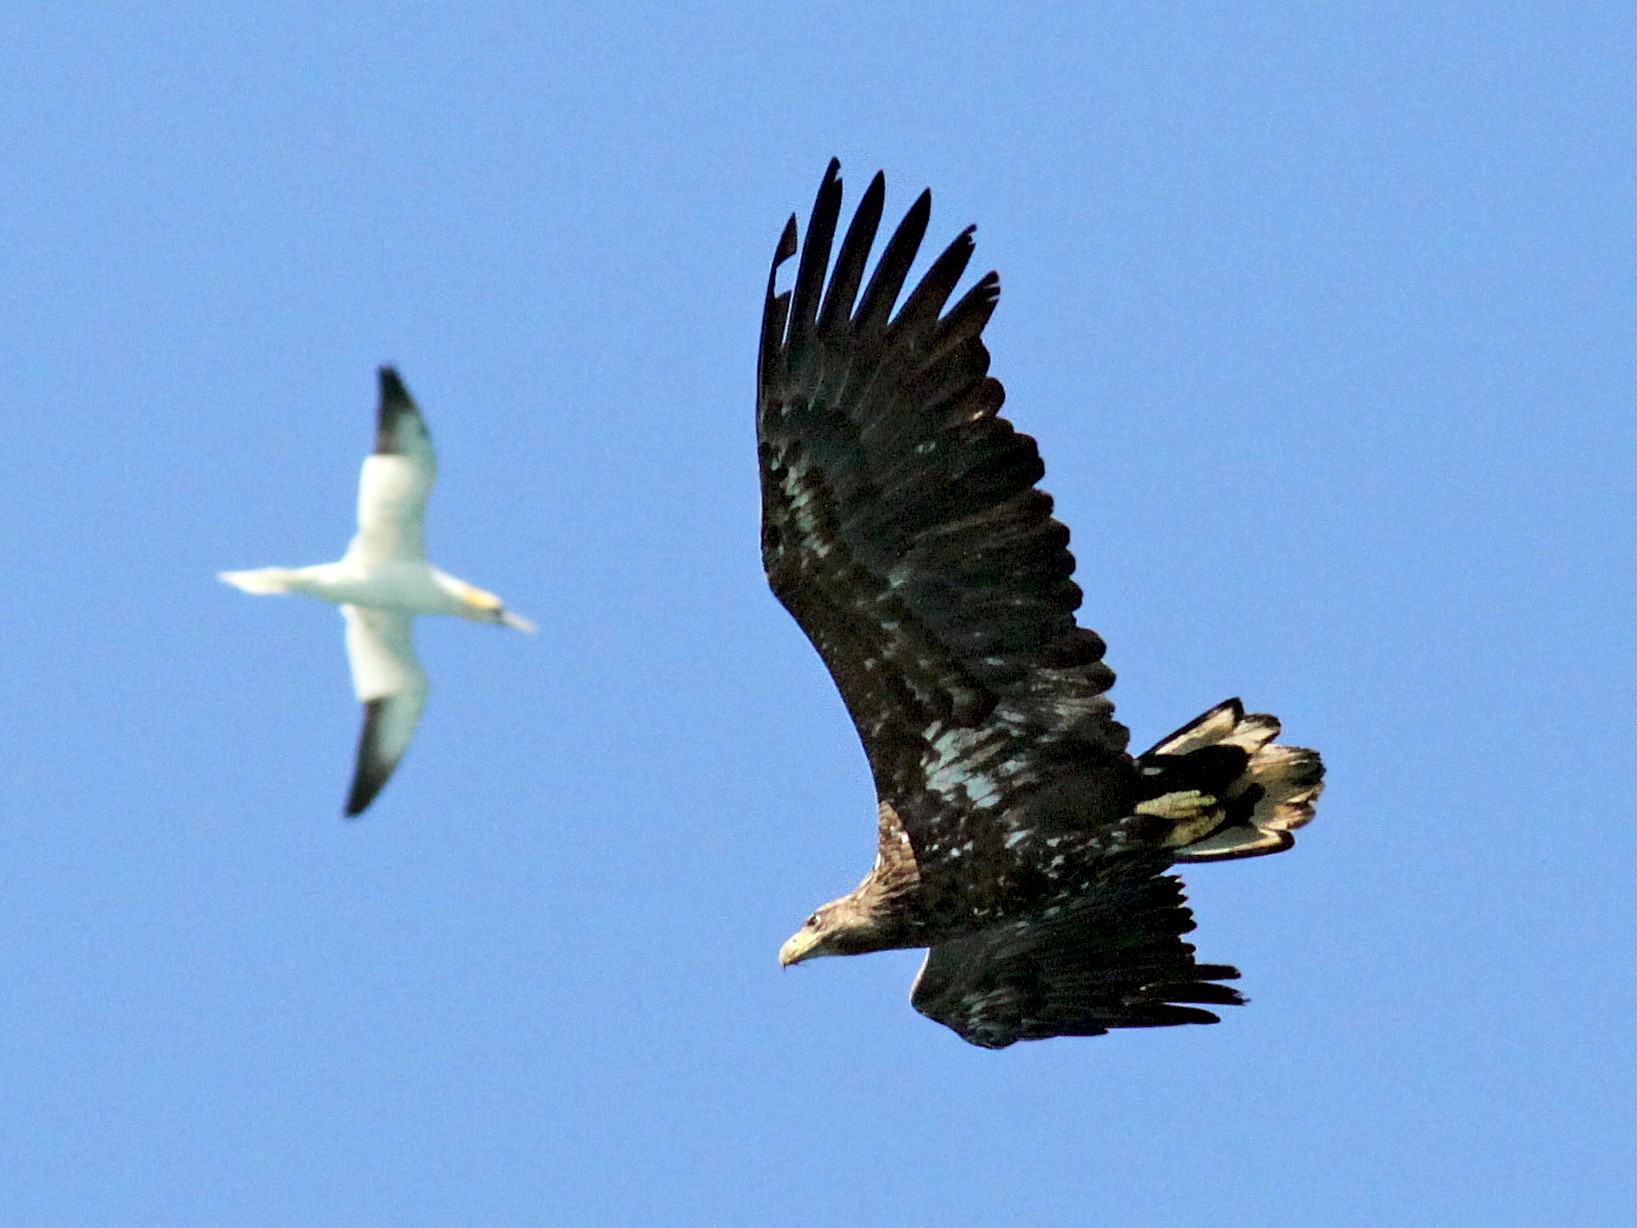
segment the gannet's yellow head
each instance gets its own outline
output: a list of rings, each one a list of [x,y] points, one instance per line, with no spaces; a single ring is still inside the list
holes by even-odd
[[[505,625],[521,631],[532,633],[537,629],[532,622],[507,610],[499,596],[461,581],[455,581],[454,589],[462,604],[460,615],[470,620]]]

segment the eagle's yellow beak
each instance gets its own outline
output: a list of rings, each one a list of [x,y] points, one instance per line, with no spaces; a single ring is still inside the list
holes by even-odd
[[[811,930],[804,928],[792,937],[784,944],[779,953],[780,967],[787,967],[800,962],[818,953],[816,949],[820,940],[818,935]]]

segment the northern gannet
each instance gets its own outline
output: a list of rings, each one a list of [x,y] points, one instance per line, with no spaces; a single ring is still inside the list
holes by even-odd
[[[412,623],[417,615],[444,614],[534,632],[534,624],[506,609],[500,598],[432,567],[426,559],[423,524],[427,501],[436,476],[436,458],[425,422],[395,369],[379,368],[380,393],[375,451],[363,461],[359,484],[358,530],[341,561],[295,569],[275,567],[218,573],[221,580],[254,595],[302,593],[339,604],[346,623],[346,643],[354,690],[365,711],[356,768],[344,815],[354,818],[367,808],[385,784],[410,743],[427,701],[428,679],[413,650]]]

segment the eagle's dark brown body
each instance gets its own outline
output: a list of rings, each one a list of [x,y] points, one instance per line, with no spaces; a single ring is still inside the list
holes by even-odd
[[[830,269],[842,190],[834,162],[818,194],[791,293],[774,294],[774,275],[797,248],[795,218],[785,228],[769,279],[759,366],[758,436],[763,495],[763,559],[771,586],[824,658],[863,740],[881,803],[877,864],[856,891],[817,912],[780,954],[783,961],[901,947],[932,948],[911,998],[916,1007],[981,1046],[1118,1027],[1217,1021],[1194,1004],[1236,1004],[1233,968],[1198,964],[1180,935],[1193,928],[1177,879],[1163,873],[1174,862],[1275,853],[1311,815],[1323,768],[1313,752],[1273,744],[1279,725],[1229,700],[1135,759],[1105,693],[1113,681],[1099,636],[1074,622],[1081,599],[1065,527],[1052,518],[1037,446],[998,415],[1004,396],[981,336],[999,295],[993,272],[943,310],[973,251],[970,229],[955,240],[893,313],[927,224],[931,198],[923,193],[890,239],[868,283],[863,276],[883,208],[882,177],[869,186]]]

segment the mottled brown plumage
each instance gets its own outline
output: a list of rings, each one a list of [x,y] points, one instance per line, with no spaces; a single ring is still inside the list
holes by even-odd
[[[759,364],[758,422],[764,562],[770,585],[824,658],[863,741],[880,800],[877,862],[855,892],[817,911],[781,951],[781,962],[905,947],[932,948],[911,997],[916,1008],[982,1046],[1125,1027],[1217,1021],[1197,1004],[1236,1004],[1231,967],[1198,964],[1182,935],[1194,927],[1171,863],[1278,852],[1311,814],[1323,769],[1313,752],[1272,744],[1278,722],[1225,702],[1136,759],[1104,693],[1113,682],[1100,637],[1074,622],[1081,599],[1065,529],[1036,485],[1044,471],[1035,442],[998,415],[1004,398],[981,334],[998,300],[998,277],[988,273],[945,311],[974,249],[969,228],[944,251],[894,312],[928,223],[931,196],[923,193],[890,238],[866,284],[864,274],[884,205],[883,177],[869,184],[830,268],[843,191],[833,162],[818,193],[791,292],[775,294],[777,269],[798,250],[794,216],[782,235],[769,278]]]

